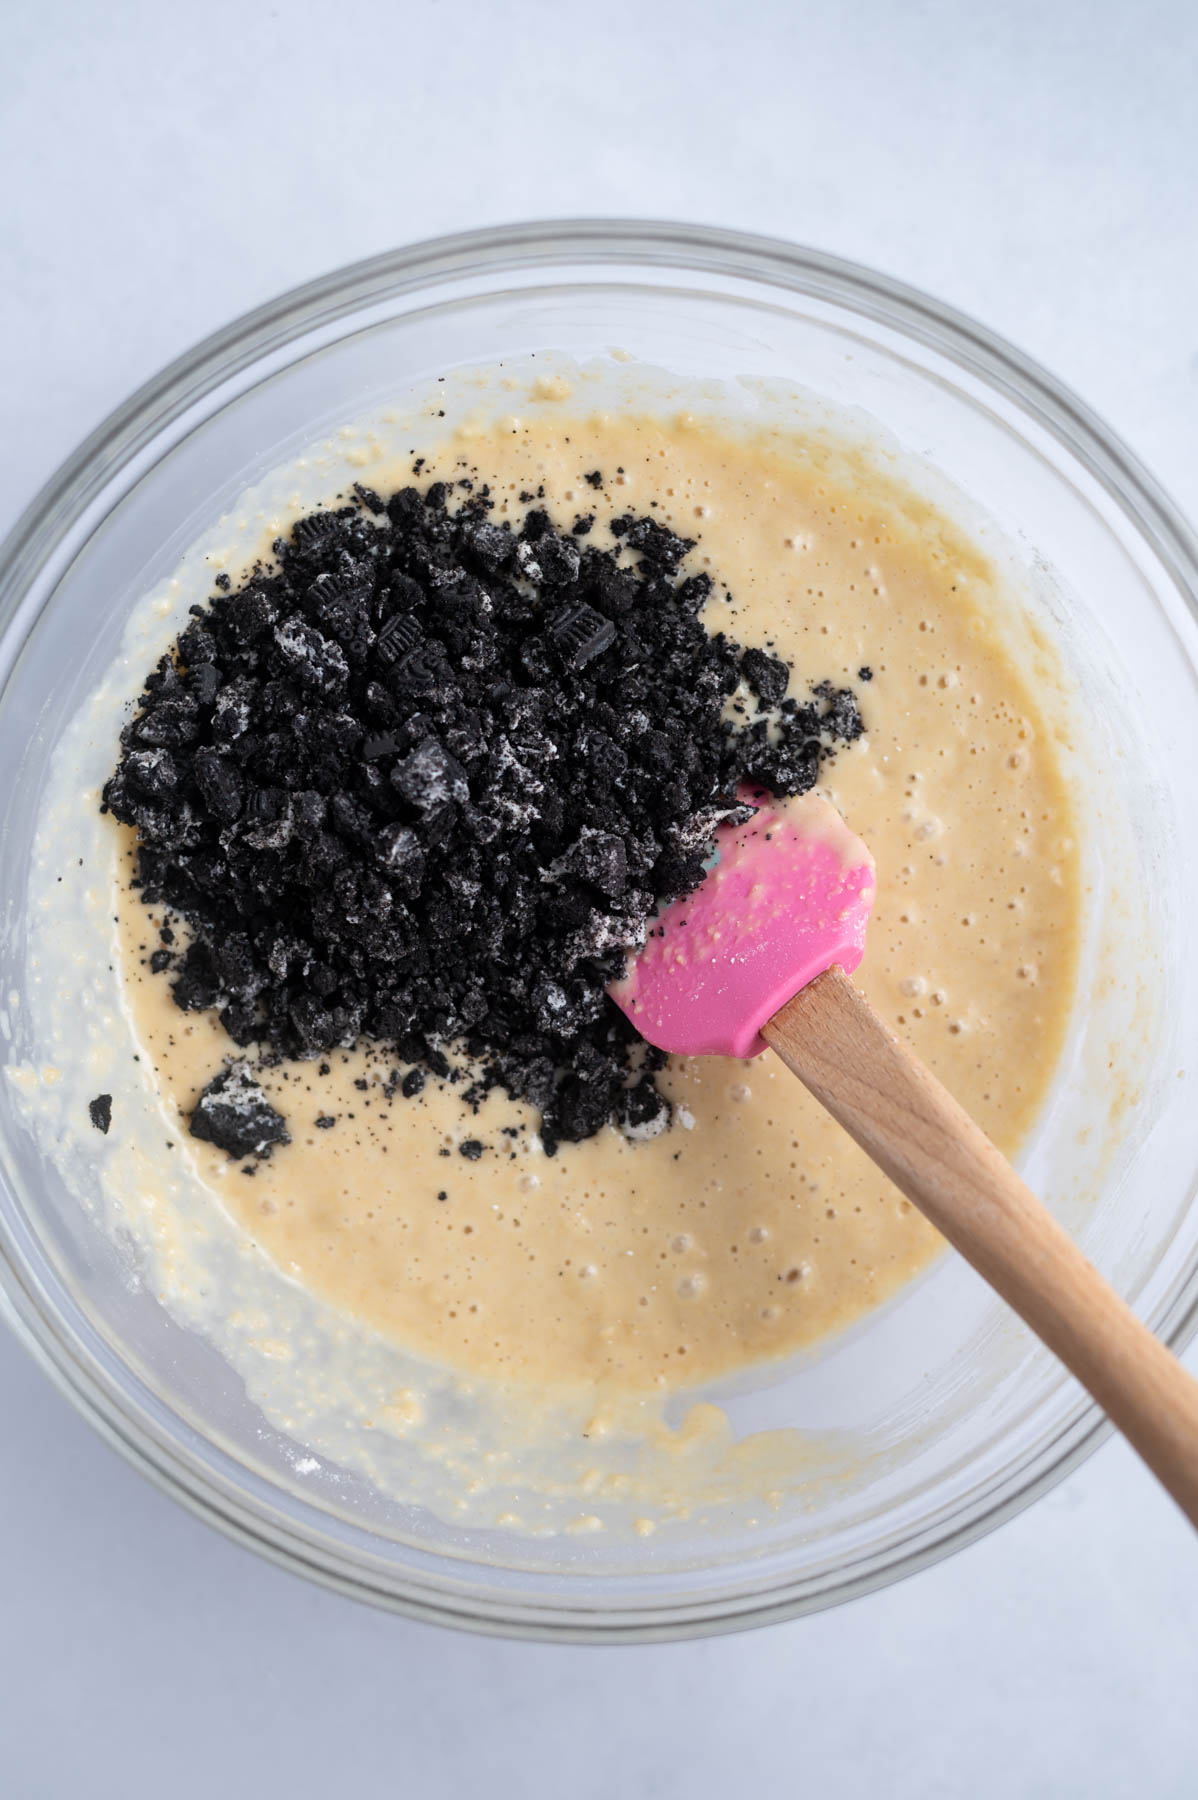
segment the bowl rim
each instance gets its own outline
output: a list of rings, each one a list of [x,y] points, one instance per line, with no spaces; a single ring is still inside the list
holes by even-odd
[[[296,340],[367,307],[446,281],[569,264],[669,270],[753,280],[842,307],[934,351],[1016,406],[1086,470],[1149,546],[1198,622],[1198,538],[1179,509],[1131,450],[1091,409],[1037,362],[967,315],[904,282],[857,263],[776,238],[693,224],[611,218],[539,219],[434,237],[351,264],[291,289],[212,333],[145,383],[95,428],[37,492],[0,545],[0,641],[8,640],[22,598],[106,486],[177,420],[223,384]],[[1095,1405],[1085,1400],[1034,1459],[1040,1467],[997,1476],[949,1527],[937,1522],[848,1566],[839,1578],[806,1577],[769,1593],[723,1590],[700,1601],[614,1607],[508,1595],[494,1601],[391,1569],[385,1582],[361,1560],[254,1504],[133,1403],[87,1343],[85,1328],[64,1319],[30,1255],[0,1220],[0,1311],[42,1368],[101,1436],[161,1489],[235,1541],[329,1588],[415,1618],[499,1635],[588,1642],[641,1642],[716,1633],[776,1622],[858,1597],[951,1554],[1011,1518],[1080,1464],[1112,1430]],[[1161,1335],[1176,1351],[1198,1330],[1198,1264],[1178,1278],[1165,1304]]]

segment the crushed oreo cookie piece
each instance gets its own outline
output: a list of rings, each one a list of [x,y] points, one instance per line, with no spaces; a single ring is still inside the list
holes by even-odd
[[[740,664],[741,674],[761,703],[767,707],[777,707],[785,697],[789,683],[790,669],[784,660],[759,648],[751,647],[744,651]]]
[[[112,1094],[100,1094],[88,1103],[88,1110],[91,1124],[105,1136],[110,1129],[112,1113]]]
[[[613,521],[611,527],[613,534],[624,539],[629,548],[639,552],[646,566],[673,573],[683,557],[694,545],[694,540],[682,538],[651,518],[638,518],[628,515]]]
[[[745,817],[737,792],[747,783],[783,796],[808,790],[827,754],[862,731],[853,692],[820,682],[803,700],[783,659],[708,629],[700,615],[714,588],[707,572],[682,573],[690,542],[651,518],[619,517],[614,551],[558,529],[536,498],[518,528],[496,517],[485,487],[464,500],[441,482],[310,514],[275,545],[275,562],[195,609],[174,650],[148,677],[103,804],[137,831],[141,898],[188,922],[188,941],[171,956],[172,995],[183,1010],[214,1009],[237,1044],[315,1061],[366,1038],[412,1069],[401,1085],[414,1096],[421,1072],[456,1080],[447,1048],[473,1059],[467,1104],[496,1084],[538,1109],[546,1151],[614,1123],[634,1136],[665,1128],[671,1115],[653,1080],[664,1059],[646,1046],[605,993],[661,905],[698,884],[720,820]],[[239,1155],[264,1154],[287,1133],[241,1063],[206,1088],[191,1128]],[[757,696],[753,714],[727,706],[742,682]]]
[[[563,662],[572,670],[579,670],[614,643],[617,635],[615,624],[586,603],[564,607],[549,623],[548,634]]]
[[[669,1127],[672,1119],[672,1107],[650,1079],[643,1078],[623,1095],[619,1117],[620,1128],[628,1138],[634,1141],[645,1141],[659,1135]]]
[[[236,1059],[207,1084],[190,1116],[189,1129],[195,1138],[215,1144],[232,1158],[269,1157],[273,1145],[290,1143],[290,1137],[284,1119],[270,1104],[244,1061]]]

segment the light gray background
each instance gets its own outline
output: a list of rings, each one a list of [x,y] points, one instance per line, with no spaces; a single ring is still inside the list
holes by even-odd
[[[965,307],[1046,362],[1110,419],[1192,512],[1198,511],[1197,13],[1191,0],[740,1],[351,0],[338,6],[241,0],[10,0],[0,11],[0,527],[105,411],[199,336],[295,282],[403,241],[472,224],[571,212],[669,215],[778,233],[873,263]],[[1198,1543],[1123,1447],[1112,1444],[1028,1514],[946,1565],[837,1612],[743,1637],[652,1649],[563,1650],[472,1640],[382,1617],[305,1586],[227,1544],[146,1486],[93,1437],[8,1338],[0,1337],[0,1791],[14,1799],[232,1795],[455,1796],[476,1790],[533,1800],[789,1793],[910,1800],[1198,1795]]]

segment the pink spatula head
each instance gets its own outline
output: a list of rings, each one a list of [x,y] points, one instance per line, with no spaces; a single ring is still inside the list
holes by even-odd
[[[795,994],[835,963],[851,973],[860,962],[875,889],[875,868],[869,851],[826,800],[812,794],[787,802],[766,801],[746,825],[720,827],[716,833],[717,860],[694,892],[659,912],[645,945],[610,994],[645,1038],[660,1049],[682,1054],[751,1057],[767,1048],[760,1028]]]

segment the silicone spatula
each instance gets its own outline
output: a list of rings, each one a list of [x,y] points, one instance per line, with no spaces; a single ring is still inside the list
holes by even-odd
[[[891,1032],[849,977],[862,955],[876,883],[872,856],[827,800],[810,794],[795,802],[762,804],[749,823],[717,830],[715,861],[694,893],[664,908],[612,996],[646,1039],[662,1049],[687,1055],[753,1056],[770,1047],[888,1176],[1056,1354],[1121,1430],[1190,1519],[1198,1527],[1198,1385],[1108,1285],[969,1115],[910,1050]]]

